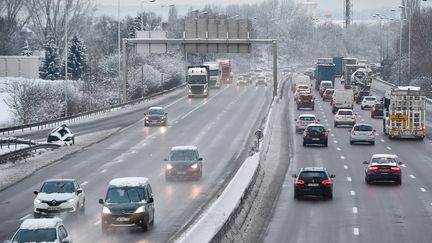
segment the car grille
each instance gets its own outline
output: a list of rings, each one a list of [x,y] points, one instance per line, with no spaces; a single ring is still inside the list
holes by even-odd
[[[62,200],[58,201],[56,200],[53,200],[49,201],[41,201],[44,203],[48,204],[50,206],[58,206],[65,202],[66,202],[66,200]]]
[[[193,95],[194,94],[202,94],[204,89],[204,87],[202,86],[191,86],[190,89]]]
[[[178,165],[173,165],[173,169],[177,171],[187,171],[190,167],[190,165],[188,164],[176,164]]]

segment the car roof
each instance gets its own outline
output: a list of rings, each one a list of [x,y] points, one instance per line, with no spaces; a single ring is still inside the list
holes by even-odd
[[[356,126],[369,126],[374,127],[370,124],[366,123],[357,123],[353,125]]]
[[[384,157],[393,158],[397,159],[398,157],[397,155],[393,154],[374,154],[373,153],[372,158],[380,158]]]
[[[144,177],[121,177],[123,178],[118,178],[112,179],[109,183],[109,187],[139,187],[144,186],[149,183],[149,182],[148,178]]]
[[[307,126],[308,127],[313,126],[317,126],[324,127],[324,125],[316,123],[312,123]]]
[[[349,111],[353,112],[353,110],[351,109],[339,109],[338,112],[341,111]]]
[[[299,117],[315,117],[313,118],[317,117],[313,114],[300,114]]]
[[[327,171],[327,169],[323,167],[305,167],[301,168],[301,171]]]
[[[59,218],[55,217],[53,218],[33,219],[27,219],[21,224],[20,229],[26,229],[30,230],[41,229],[56,228],[57,225],[63,222],[62,221],[60,218]]]
[[[321,81],[321,85],[323,83],[329,83],[333,84],[333,82],[329,80],[325,80]]]
[[[364,98],[378,98],[375,96],[364,96]]]
[[[162,107],[150,107],[149,110],[151,110],[164,109]]]
[[[182,150],[197,150],[197,147],[193,145],[189,145],[185,146],[176,146],[172,147],[171,151]]]
[[[44,182],[75,182],[75,179],[65,179],[61,178],[63,179],[49,179]]]

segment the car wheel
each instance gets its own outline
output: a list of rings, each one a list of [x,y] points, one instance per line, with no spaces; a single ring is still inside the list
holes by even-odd
[[[324,147],[328,147],[328,142],[327,140],[324,144]]]
[[[202,178],[202,171],[201,169],[198,175],[196,175],[195,180],[198,181]]]
[[[399,185],[401,185],[402,181],[402,179],[400,178],[395,182]]]
[[[372,145],[375,145],[375,141],[373,141],[369,143]]]
[[[84,215],[85,213],[85,200],[83,200],[83,205],[79,207],[79,213],[80,215]]]
[[[307,144],[305,144],[307,143],[303,141],[303,145],[305,148]]]
[[[367,184],[371,184],[371,182],[369,178],[367,177],[365,177],[365,183]]]
[[[34,212],[33,217],[37,219],[37,218],[41,218],[41,216],[39,214],[35,213]]]
[[[361,110],[364,110],[364,108],[365,107],[361,106]]]
[[[314,110],[314,107],[312,107],[312,110]]]
[[[353,145],[354,143],[354,141],[350,141],[350,144]]]
[[[300,193],[299,193],[295,191],[294,194],[294,199],[300,199],[301,197]]]
[[[141,226],[143,232],[147,232],[149,229],[150,228],[149,223],[148,221],[145,221]]]
[[[301,107],[297,106],[297,110],[300,110],[300,108]]]
[[[329,200],[333,200],[333,193],[331,193],[333,192],[329,193],[328,198]]]
[[[153,218],[151,222],[150,221],[150,226],[152,226],[153,228],[154,224],[155,218],[154,208],[153,210]]]
[[[337,123],[335,121],[334,123],[334,127],[336,128],[337,127]]]
[[[376,117],[372,114],[371,113],[371,118],[374,119]]]

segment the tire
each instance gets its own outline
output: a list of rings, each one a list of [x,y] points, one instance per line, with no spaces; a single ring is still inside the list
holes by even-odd
[[[41,216],[39,214],[35,213],[33,213],[33,217],[36,219],[41,218]]]
[[[150,227],[149,222],[145,221],[141,226],[143,232],[147,232],[148,231]]]
[[[354,141],[350,141],[350,144],[353,145],[354,145]]]
[[[361,110],[364,110],[364,108],[365,107],[361,106]]]
[[[365,178],[365,183],[367,184],[371,184],[370,178],[369,180],[366,176]]]
[[[154,225],[155,217],[154,208],[153,211],[153,218],[149,225],[153,227]]]
[[[376,117],[372,114],[371,113],[371,118],[374,119]]]
[[[303,141],[303,147],[306,147],[307,146],[306,142]]]
[[[332,192],[326,197],[330,200],[333,200],[333,193]]]
[[[338,123],[334,122],[334,128],[337,128],[337,124]]]
[[[144,121],[144,126],[147,127],[148,126]]]
[[[399,185],[403,184],[402,183],[402,178],[398,178],[400,179],[396,180],[396,183]]]
[[[297,200],[301,198],[301,196],[298,192],[294,191],[294,199],[296,199]]]
[[[83,206],[79,207],[79,213],[80,215],[84,215],[85,213],[85,200],[83,200]]]
[[[323,144],[325,146],[323,147],[328,147],[328,141],[327,141]]]
[[[297,110],[300,110],[300,108],[301,107],[297,106]]]
[[[202,176],[202,171],[201,169],[199,173],[195,178],[196,182],[197,181],[201,180]]]
[[[314,106],[313,105],[312,110],[314,110]]]

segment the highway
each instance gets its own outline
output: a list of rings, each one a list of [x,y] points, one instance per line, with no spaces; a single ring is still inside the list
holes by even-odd
[[[292,120],[301,113],[315,113],[322,123],[330,129],[329,142],[329,147],[302,147],[302,135],[296,134],[291,126],[293,145],[294,157],[289,167],[270,221],[260,241],[265,242],[288,242],[292,243],[313,242],[381,242],[385,243],[406,242],[431,242],[432,236],[430,229],[432,222],[432,165],[430,161],[432,144],[430,138],[423,141],[389,140],[382,132],[382,119],[371,119],[369,110],[361,110],[359,105],[355,105],[355,110],[358,114],[357,122],[364,122],[372,124],[379,134],[376,138],[376,145],[349,145],[349,134],[350,128],[346,127],[333,128],[333,117],[329,103],[317,98],[316,111],[303,110],[299,112],[295,109],[292,99],[290,99],[290,114],[286,119]],[[299,168],[309,166],[323,166],[336,176],[334,183],[334,200],[325,200],[314,198],[308,198],[301,200],[294,200],[293,193],[293,186],[294,180],[291,175],[298,172]],[[402,174],[402,185],[383,183],[367,185],[364,180],[364,172],[365,166],[361,162],[369,159],[373,153],[393,153],[398,155],[403,163]],[[382,86],[373,84],[373,92],[380,97],[383,93]],[[315,98],[320,96],[315,90]],[[284,160],[289,162],[289,157]]]
[[[190,217],[206,203],[223,183],[228,176],[238,165],[243,147],[249,147],[248,139],[267,110],[271,96],[272,87],[239,87],[232,86],[217,90],[212,90],[211,96],[207,99],[172,98],[157,105],[170,105],[166,110],[168,114],[168,127],[143,127],[142,109],[104,121],[98,126],[97,121],[75,128],[75,132],[79,133],[95,127],[102,129],[110,127],[122,127],[122,130],[102,141],[74,154],[67,156],[55,164],[42,170],[30,177],[0,192],[0,203],[2,210],[0,217],[0,240],[9,240],[23,219],[32,217],[34,190],[38,190],[44,180],[52,178],[75,178],[83,186],[86,196],[86,214],[76,218],[66,217],[65,222],[74,242],[165,242],[188,221]],[[100,227],[100,217],[101,207],[98,203],[98,198],[104,198],[108,183],[113,178],[126,176],[144,176],[149,178],[155,198],[155,226],[145,233],[138,229],[123,228],[114,230],[106,235],[102,235]],[[163,160],[168,154],[171,147],[178,145],[197,145],[203,160],[203,178],[199,181],[165,182]]]

